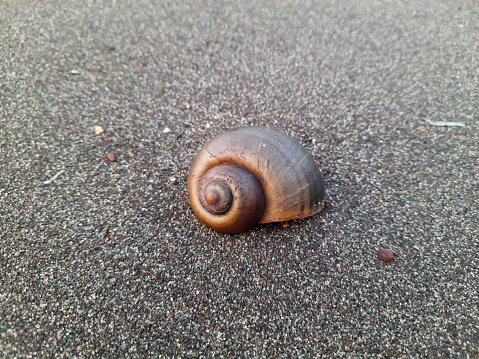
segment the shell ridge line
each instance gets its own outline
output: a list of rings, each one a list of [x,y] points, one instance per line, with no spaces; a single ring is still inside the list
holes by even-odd
[[[210,152],[208,148],[206,146],[204,147],[205,149],[210,155],[211,156],[214,158],[215,158],[219,157]]]

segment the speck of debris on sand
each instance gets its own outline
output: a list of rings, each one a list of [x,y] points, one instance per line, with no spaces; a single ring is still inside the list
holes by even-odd
[[[475,1],[289,1],[175,1],[127,0],[105,1],[1,1],[0,9],[0,358],[155,358],[342,358],[479,358],[479,257],[478,173],[479,133],[477,88],[479,61],[478,9]],[[260,226],[235,236],[214,233],[195,218],[187,198],[188,165],[207,139],[235,126],[269,125],[295,137],[311,152],[324,175],[328,209],[309,219]],[[397,259],[385,265],[377,259],[377,248],[392,248]],[[433,126],[427,121],[460,122],[463,126]],[[109,152],[122,159],[113,165],[104,158]],[[92,129],[100,123],[107,133],[96,137]]]

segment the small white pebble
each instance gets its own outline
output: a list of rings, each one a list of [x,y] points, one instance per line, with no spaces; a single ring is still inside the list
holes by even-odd
[[[103,133],[104,131],[102,127],[97,125],[98,126],[94,126],[95,135],[99,135]]]
[[[166,126],[163,130],[163,133],[169,133],[172,131],[167,127]]]
[[[169,179],[171,182],[175,182],[176,181],[176,177],[172,176],[170,176]]]

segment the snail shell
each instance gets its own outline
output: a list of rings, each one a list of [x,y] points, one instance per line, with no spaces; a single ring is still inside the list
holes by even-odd
[[[188,189],[190,202],[195,213],[206,225],[219,232],[228,233],[238,233],[246,230],[256,224],[302,218],[314,215],[324,208],[324,188],[322,176],[314,159],[298,141],[287,135],[272,129],[261,127],[243,127],[226,132],[208,141],[192,162],[188,179]]]

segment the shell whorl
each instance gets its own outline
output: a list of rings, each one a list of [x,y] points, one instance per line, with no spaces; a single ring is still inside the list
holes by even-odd
[[[208,183],[202,177],[219,165],[223,166],[227,163],[251,174],[259,184],[264,195],[264,210],[257,220],[258,223],[281,221],[311,216],[323,209],[324,191],[322,176],[315,161],[303,146],[295,139],[278,131],[262,127],[245,127],[229,131],[219,135],[206,143],[205,147],[199,152],[192,163],[188,180],[188,188],[190,200],[195,213],[209,226],[218,231],[232,233],[223,227],[218,229],[215,225],[204,220],[205,216],[216,216],[202,206],[198,193],[200,187],[202,192]],[[228,184],[227,173],[220,181],[226,185],[231,190],[232,186]],[[241,216],[230,220],[238,222],[242,220]],[[223,217],[230,215],[228,209],[224,214],[218,216]],[[233,195],[233,205],[237,199],[237,195]],[[229,172],[228,167],[223,172]]]

